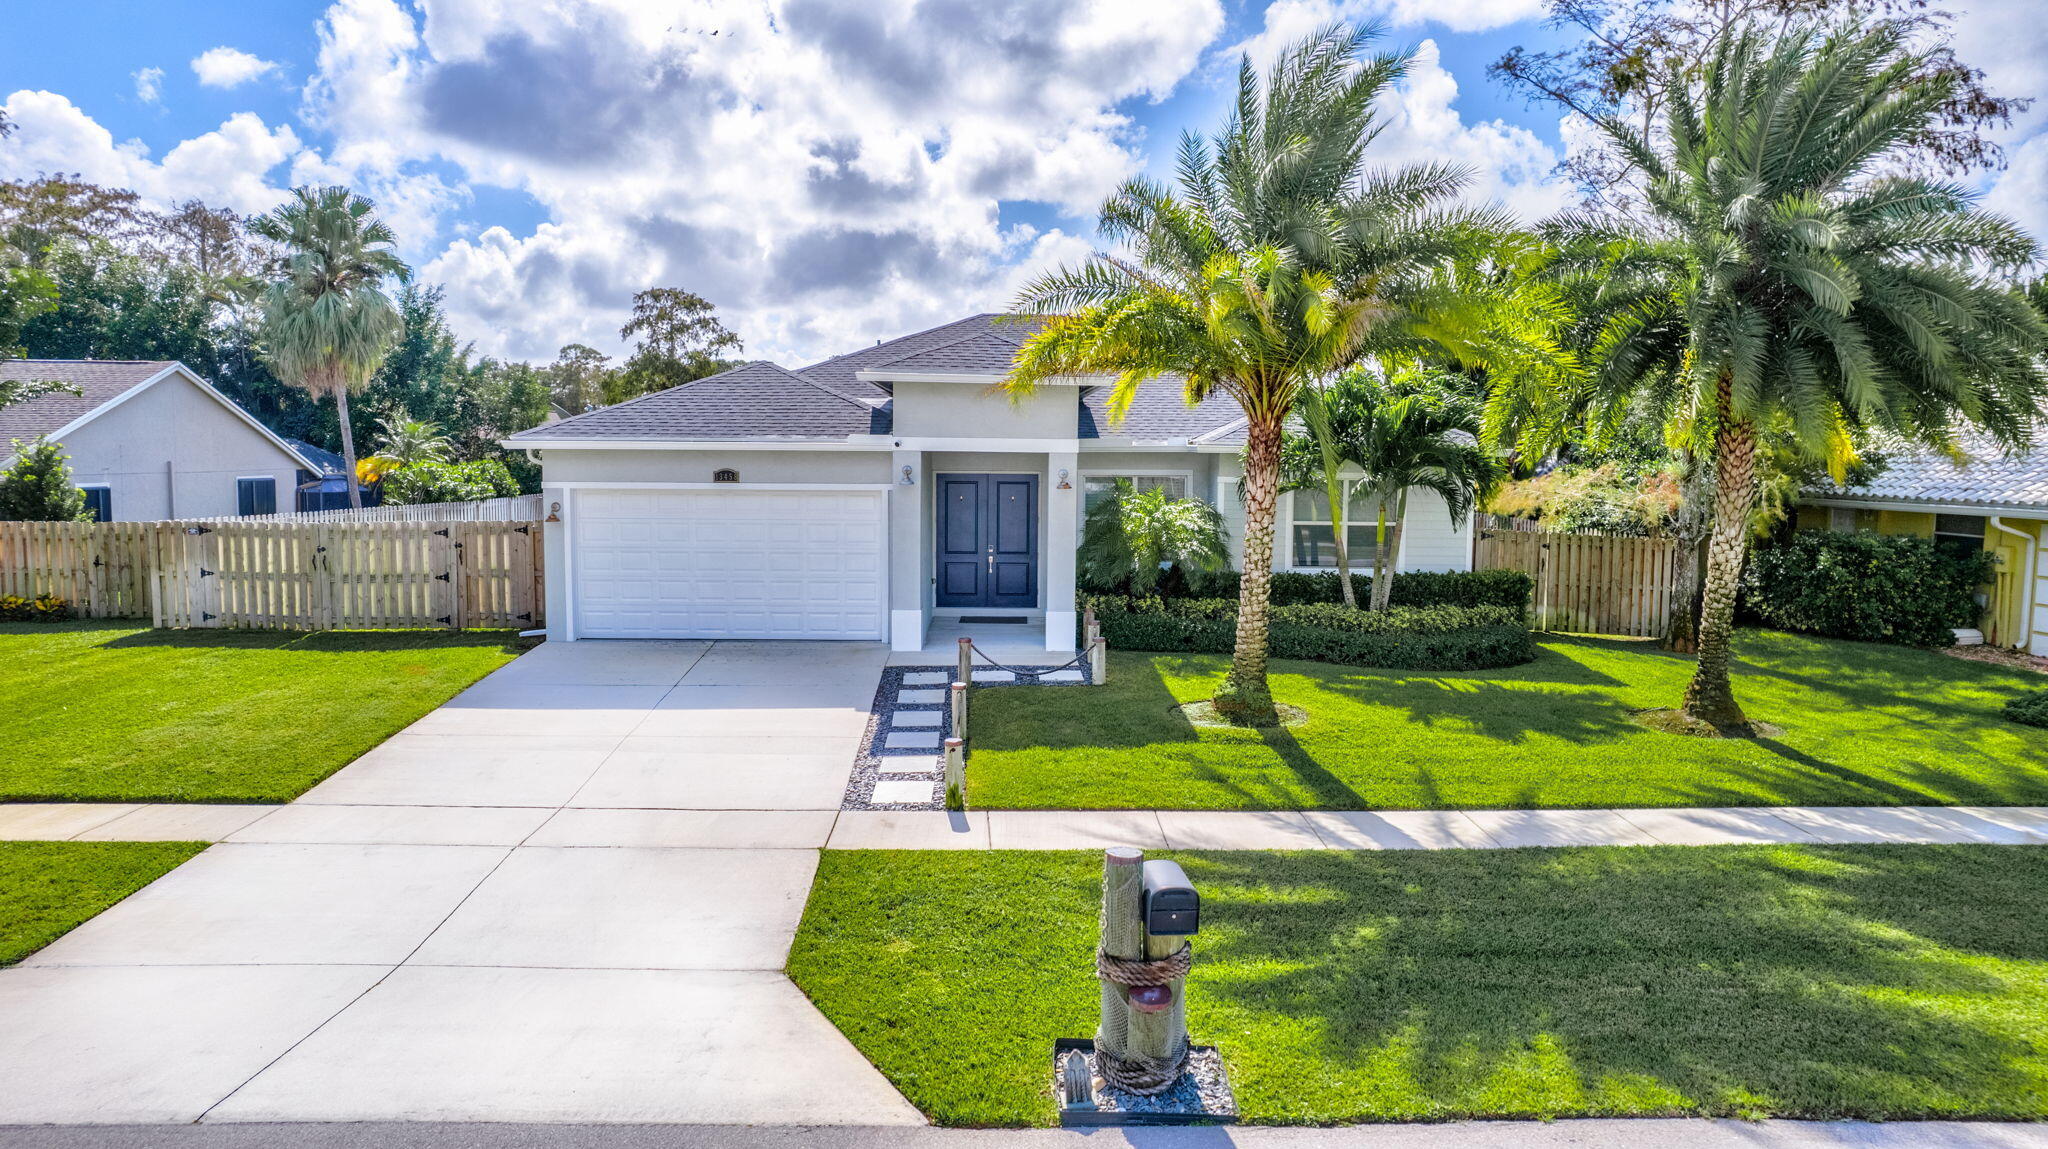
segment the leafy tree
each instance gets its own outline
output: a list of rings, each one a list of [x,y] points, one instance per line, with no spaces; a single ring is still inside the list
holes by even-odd
[[[1960,60],[1949,46],[1955,15],[1921,0],[1546,0],[1547,26],[1565,35],[1564,46],[1541,51],[1515,46],[1489,67],[1490,74],[1531,100],[1552,103],[1595,123],[1614,119],[1629,123],[1644,137],[1653,134],[1672,104],[1697,84],[1719,41],[1745,26],[1784,26],[1830,15],[1864,19],[1900,39],[1932,45],[1916,57],[1909,80],[1937,83],[1945,92],[1940,105],[1901,142],[1895,159],[1916,158],[1934,169],[1955,173],[2003,163],[2001,149],[1986,129],[2008,124],[2033,101],[2000,96],[1988,89],[1984,72]],[[1635,168],[1624,149],[1597,146],[1569,156],[1564,166],[1596,198],[1615,198]]]
[[[483,459],[457,463],[421,462],[386,472],[381,480],[385,502],[395,504],[416,504],[467,501],[510,496],[520,493],[520,486],[500,459]]]
[[[562,347],[554,364],[545,370],[552,401],[571,416],[578,415],[605,404],[605,395],[614,389],[612,377],[615,373],[607,356],[584,344],[572,343]]]
[[[50,358],[147,359],[179,360],[209,378],[219,375],[228,354],[216,322],[219,312],[196,273],[186,266],[127,253],[109,240],[65,240],[47,250],[40,272],[48,276],[55,290],[54,305],[24,324],[22,340],[35,356]]]
[[[638,337],[636,348],[622,370],[604,377],[604,399],[609,404],[686,383],[725,370],[739,362],[720,353],[743,351],[742,339],[719,322],[712,304],[694,293],[674,288],[652,288],[634,295],[632,317],[620,329],[620,338]]]
[[[43,437],[25,444],[17,438],[12,445],[13,461],[0,476],[0,521],[70,522],[87,520],[89,516],[83,493],[73,483],[67,459],[59,445]]]
[[[386,418],[380,422],[375,458],[389,469],[402,468],[425,462],[441,463],[449,461],[452,453],[452,443],[436,424],[415,420],[401,421]]]
[[[1937,123],[1958,82],[1904,47],[1896,25],[1835,31],[1799,27],[1774,41],[1746,28],[1718,40],[1697,83],[1669,74],[1674,95],[1652,133],[1611,118],[1601,126],[1646,187],[1645,221],[1635,227],[1583,216],[1559,224],[1665,285],[1609,320],[1598,341],[1603,355],[1581,395],[1561,397],[1560,418],[1629,411],[1656,419],[1701,456],[1716,485],[1698,641],[1698,667],[1684,697],[1685,716],[1732,733],[1751,729],[1728,677],[1734,598],[1758,493],[1760,440],[1767,435],[1839,473],[1853,455],[1853,433],[1870,428],[1931,446],[1951,443],[1959,425],[1976,425],[2008,445],[2026,441],[2048,386],[2048,324],[1999,273],[2028,266],[2038,250],[2017,225],[1976,209],[1962,188],[1898,171],[1895,161]]]
[[[411,271],[395,254],[395,234],[373,214],[373,204],[344,187],[301,187],[286,204],[252,222],[252,231],[285,249],[286,269],[265,294],[262,332],[265,357],[282,380],[335,403],[352,507],[362,506],[356,475],[356,453],[348,413],[348,395],[364,386],[386,356],[404,321],[382,287],[386,280],[409,281]]]
[[[98,186],[71,175],[60,174],[29,180],[0,181],[0,242],[12,248],[32,266],[41,266],[47,252],[63,243],[88,240],[125,241],[141,236],[152,220],[135,191]]]
[[[1247,56],[1241,63],[1236,109],[1213,141],[1184,136],[1176,192],[1142,178],[1123,185],[1101,209],[1098,231],[1127,249],[1037,278],[1021,292],[1015,308],[1044,322],[1021,350],[1006,386],[1020,394],[1051,378],[1078,375],[1114,375],[1111,419],[1121,418],[1141,381],[1168,373],[1181,377],[1191,404],[1219,390],[1236,400],[1246,415],[1244,564],[1232,667],[1214,703],[1220,712],[1250,723],[1278,722],[1266,678],[1273,529],[1284,422],[1302,390],[1380,345],[1431,346],[1416,330],[1433,300],[1449,296],[1433,273],[1479,236],[1502,228],[1500,216],[1451,206],[1467,178],[1459,169],[1436,165],[1367,172],[1366,148],[1377,132],[1375,101],[1408,67],[1408,55],[1364,55],[1372,32],[1330,27],[1287,49],[1262,83]]]
[[[0,358],[18,357],[26,354],[23,336],[28,323],[38,316],[56,308],[58,295],[55,284],[45,273],[36,268],[0,262]]]
[[[1386,609],[1393,581],[1388,568],[1406,524],[1410,492],[1420,487],[1442,497],[1452,521],[1463,519],[1501,480],[1505,471],[1493,455],[1478,444],[1481,416],[1478,405],[1461,393],[1460,381],[1432,372],[1414,370],[1392,373],[1362,368],[1349,373],[1343,386],[1355,396],[1354,450],[1365,475],[1365,491],[1377,513],[1371,609]]]
[[[1138,492],[1129,479],[1118,479],[1114,491],[1088,512],[1076,559],[1083,585],[1147,596],[1156,589],[1163,569],[1170,566],[1203,571],[1222,569],[1229,558],[1222,517],[1217,510],[1199,499],[1173,499],[1162,486]]]

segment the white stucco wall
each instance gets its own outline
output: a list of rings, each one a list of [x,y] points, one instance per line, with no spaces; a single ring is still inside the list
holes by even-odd
[[[891,385],[894,396],[892,432],[899,437],[958,437],[1074,440],[1079,416],[1079,392],[1075,387],[1051,384],[1013,402],[1009,395],[980,383],[899,382]]]
[[[238,478],[269,477],[276,481],[278,511],[292,511],[299,461],[185,377],[174,372],[108,408],[60,441],[79,486],[104,485],[110,489],[112,516],[122,522],[238,514]]]
[[[1465,571],[1471,569],[1471,517],[1454,524],[1440,495],[1418,489],[1410,494],[1407,524],[1394,565],[1398,571]],[[1211,456],[1218,459],[1216,497],[1230,534],[1233,566],[1242,568],[1244,512],[1235,484],[1242,468],[1235,456]],[[1292,566],[1292,496],[1282,493],[1277,507],[1273,564],[1276,570],[1301,569]]]

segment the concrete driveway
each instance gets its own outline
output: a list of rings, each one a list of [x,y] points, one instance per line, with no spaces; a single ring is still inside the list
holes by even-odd
[[[538,647],[323,782],[0,977],[0,1123],[446,1120],[762,1124],[918,1124],[923,1120],[781,973],[822,846],[829,835],[886,651],[869,644],[589,642]]]

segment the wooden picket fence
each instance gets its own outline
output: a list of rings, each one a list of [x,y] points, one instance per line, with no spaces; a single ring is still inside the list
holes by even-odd
[[[149,617],[158,628],[247,627],[305,630],[351,629],[537,627],[544,623],[544,574],[539,522],[302,522],[253,520],[61,524],[0,522],[0,594],[55,594],[68,599],[83,618]]]
[[[1529,574],[1534,582],[1532,601],[1533,624],[1538,630],[1650,637],[1662,635],[1673,608],[1672,586],[1681,552],[1673,539],[1535,531],[1497,527],[1481,523],[1475,553],[1475,569],[1512,569]]]

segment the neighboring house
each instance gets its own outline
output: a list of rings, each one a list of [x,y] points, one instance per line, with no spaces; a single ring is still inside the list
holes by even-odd
[[[301,470],[298,475],[295,510],[303,512],[349,509],[349,500],[346,458],[339,453],[327,450],[294,438],[288,438],[284,441],[297,453],[315,465],[318,470]],[[377,485],[360,488],[361,505],[367,508],[381,505],[381,490]]]
[[[55,393],[0,408],[0,467],[12,458],[12,441],[46,437],[59,444],[96,517],[103,521],[140,521],[264,513],[292,509],[297,473],[314,465],[193,372],[176,362],[89,360],[0,360],[0,380],[63,381],[81,394]]]
[[[1997,559],[1997,574],[1986,589],[1982,628],[1987,642],[2048,656],[2048,428],[2037,430],[2032,450],[2010,456],[1983,437],[1965,436],[1962,462],[1923,448],[1884,452],[1885,469],[1868,483],[1853,488],[1813,490],[1803,495],[1796,522],[1802,528],[1920,535],[1955,548],[1990,551]]]
[[[919,650],[934,619],[997,617],[1043,621],[1049,649],[1072,649],[1076,546],[1085,509],[1120,477],[1210,501],[1222,511],[1241,557],[1243,510],[1237,490],[1245,421],[1234,402],[1220,394],[1190,409],[1177,379],[1142,386],[1122,423],[1113,426],[1107,412],[1111,379],[1076,379],[1016,400],[996,390],[1028,328],[981,314],[794,371],[763,361],[514,435],[504,443],[539,457],[551,523],[546,534],[550,638],[703,637],[886,639],[898,650]],[[1412,498],[1398,569],[1463,570],[1470,565],[1469,522],[1454,524],[1438,496],[1418,491]],[[1319,495],[1282,496],[1275,567],[1313,569],[1333,565],[1330,526]],[[1369,566],[1372,526],[1354,526],[1354,563]]]

